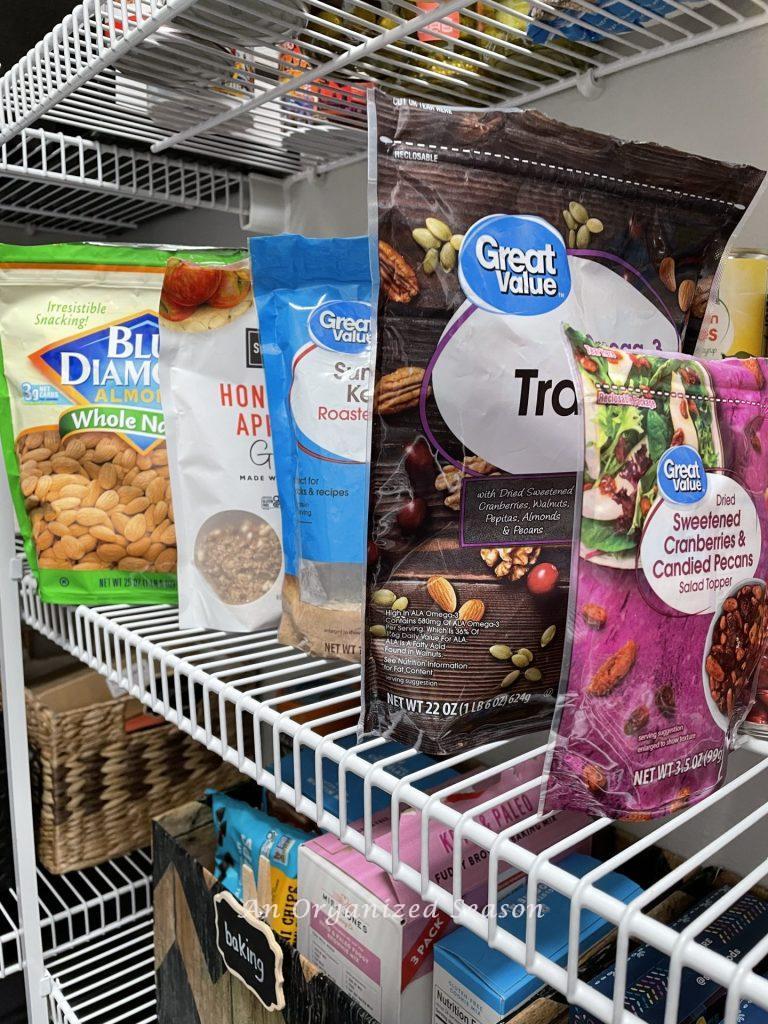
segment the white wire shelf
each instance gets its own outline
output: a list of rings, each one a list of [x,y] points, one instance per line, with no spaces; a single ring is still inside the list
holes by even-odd
[[[356,667],[311,658],[279,644],[273,631],[241,636],[179,627],[176,609],[167,606],[79,608],[42,604],[30,576],[21,580],[22,612],[25,621],[253,779],[288,802],[452,916],[606,1024],[636,1024],[640,1019],[624,1007],[626,952],[631,938],[643,941],[673,957],[669,980],[670,1020],[675,1021],[682,969],[691,967],[729,989],[727,1024],[735,1024],[740,999],[750,999],[768,1010],[768,981],[752,970],[768,953],[768,936],[735,963],[696,942],[696,926],[679,934],[643,911],[698,867],[725,859],[732,843],[749,852],[755,864],[713,909],[718,915],[768,874],[768,860],[759,841],[750,844],[750,830],[768,822],[768,803],[763,800],[768,769],[768,744],[745,736],[742,748],[760,756],[741,775],[734,774],[720,791],[669,820],[661,821],[581,881],[553,862],[566,850],[612,826],[608,819],[598,819],[536,856],[515,842],[515,836],[541,819],[535,814],[498,834],[476,819],[478,814],[528,791],[535,804],[540,777],[460,815],[448,798],[469,783],[445,785],[428,797],[413,785],[446,767],[463,768],[483,757],[501,763],[474,771],[470,782],[484,782],[542,752],[543,747],[517,755],[510,745],[490,744],[398,778],[386,769],[393,763],[407,761],[415,752],[407,751],[372,762],[361,757],[386,741],[370,736],[351,748],[340,745],[356,735],[350,719],[360,701],[360,675]],[[525,943],[496,927],[496,874],[501,861],[528,874],[529,902],[535,903],[538,883],[548,884],[572,899],[572,942],[566,968],[559,966],[536,949],[535,915],[530,915]],[[679,831],[694,835],[698,849],[628,907],[595,887],[601,875],[621,867],[654,844],[665,848]],[[619,926],[614,999],[607,998],[578,977],[578,913],[585,906]],[[454,830],[454,878],[448,889],[431,880],[427,848],[422,847],[419,863],[406,862],[399,849],[399,815],[411,807],[421,812],[423,825],[433,819]],[[489,913],[484,915],[460,903],[462,842],[474,842],[487,853]],[[370,794],[373,785],[391,794],[393,833],[389,851],[373,841]],[[339,764],[340,809],[338,818],[324,809],[322,762],[327,757]],[[365,819],[353,826],[346,819],[346,784],[350,774],[362,778],[367,800]],[[309,799],[302,791],[299,763],[303,747],[315,752],[316,798]],[[718,811],[733,817],[714,839],[707,841],[700,823]],[[283,780],[279,761],[286,748],[293,753],[295,786]]]
[[[146,914],[151,905],[151,859],[146,851],[138,851],[97,866],[55,877],[39,867],[37,875],[43,947],[47,956],[54,957],[117,929],[122,931],[128,924]],[[0,980],[22,970],[21,941],[15,891],[0,892]]]
[[[27,128],[0,148],[0,219],[28,229],[66,232],[98,237],[134,229],[153,217],[173,209],[203,208],[238,215],[243,226],[249,215],[249,192],[247,176],[240,172],[186,160],[156,156],[151,153],[49,131]]]
[[[608,14],[604,0],[581,0],[563,7],[548,0],[486,0],[480,5],[461,0],[442,0],[437,10],[421,10],[416,0],[182,0],[85,0],[0,80],[0,143],[43,118],[72,128],[140,140],[159,152],[170,146],[282,174],[345,157],[364,148],[365,84],[374,81],[395,94],[441,103],[481,106],[526,103],[577,85],[587,92],[605,75],[768,23],[767,0],[665,0],[666,16],[650,12],[640,0],[623,0],[623,14]],[[597,15],[604,19],[600,30],[592,22]]]
[[[146,912],[130,926],[74,952],[58,957],[49,963],[50,989],[48,996],[49,1018],[53,1024],[154,1024],[157,1020],[154,967],[152,915]]]

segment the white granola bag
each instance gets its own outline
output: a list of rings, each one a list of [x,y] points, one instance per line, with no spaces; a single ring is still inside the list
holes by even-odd
[[[212,250],[169,260],[160,305],[160,376],[175,507],[178,556],[179,618],[181,628],[208,628],[237,632],[275,627],[280,615],[283,568],[280,514],[273,460],[272,439],[257,321],[246,254],[238,250]]]

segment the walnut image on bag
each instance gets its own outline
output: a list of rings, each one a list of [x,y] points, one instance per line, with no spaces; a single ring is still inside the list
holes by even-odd
[[[379,266],[369,521],[372,560],[368,577],[363,730],[383,733],[439,756],[548,727],[555,707],[566,635],[574,519],[579,507],[578,475],[582,462],[580,415],[574,373],[563,339],[563,323],[616,353],[607,371],[618,385],[627,379],[636,351],[679,351],[697,338],[702,303],[694,301],[698,287],[713,274],[724,247],[765,176],[755,168],[736,168],[654,145],[630,143],[557,123],[533,111],[476,111],[429,107],[377,93],[369,106],[372,264]],[[597,549],[603,536],[598,516],[593,538]]]
[[[275,480],[272,432],[264,379],[256,314],[246,253],[239,250],[201,250],[168,260],[160,305],[160,371],[173,488],[176,501],[179,562],[179,620],[182,628],[209,628],[237,632],[267,628],[277,624],[283,571],[279,505]]]
[[[168,251],[160,248],[73,243],[40,246],[0,245],[0,340],[2,344],[2,372],[0,376],[0,436],[13,499],[27,557],[44,601],[70,604],[175,602],[176,539],[164,426],[157,370],[158,336],[157,308]]]

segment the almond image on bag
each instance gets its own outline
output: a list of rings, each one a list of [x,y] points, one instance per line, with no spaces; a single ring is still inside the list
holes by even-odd
[[[0,245],[0,341],[3,355],[0,377],[0,436],[13,499],[27,557],[44,601],[72,604],[175,602],[176,539],[157,363],[159,337],[157,309],[168,252],[160,248],[64,243],[29,247]]]
[[[179,606],[181,628],[208,628],[236,632],[264,629],[277,625],[283,572],[280,514],[274,466],[273,435],[267,399],[258,326],[247,255],[243,250],[199,250],[168,260],[160,305],[161,350],[159,368],[177,514]]]

